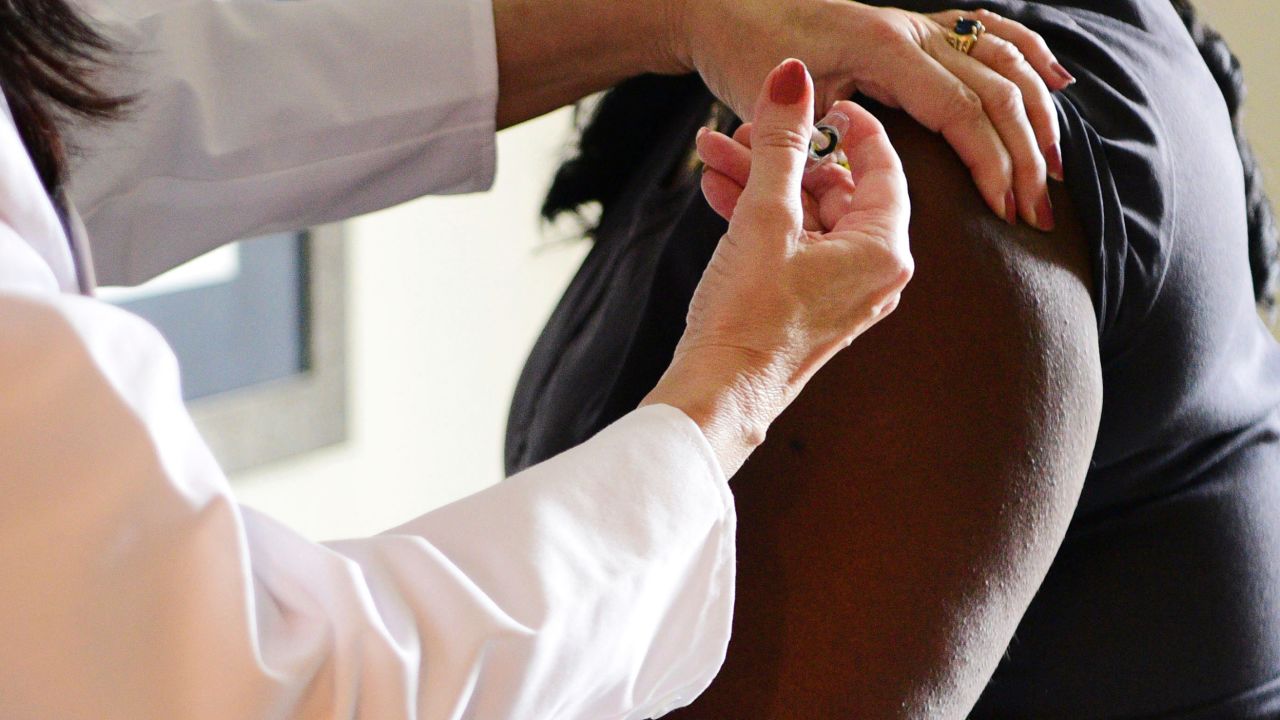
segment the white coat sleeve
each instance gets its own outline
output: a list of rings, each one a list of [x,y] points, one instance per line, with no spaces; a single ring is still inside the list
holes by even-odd
[[[496,48],[490,0],[86,0],[85,8],[119,47],[117,67],[100,78],[110,91],[138,97],[126,120],[102,126],[82,125],[70,129],[70,145],[79,149],[72,167],[71,190],[93,242],[98,279],[105,284],[135,284],[226,242],[272,232],[298,229],[384,208],[419,196],[483,190],[491,183],[495,164],[494,135],[497,92]]]
[[[322,544],[311,543],[262,514],[239,506],[181,404],[175,361],[158,334],[142,320],[95,300],[41,291],[36,254],[0,222],[0,514],[0,718],[138,720],[357,718],[372,720],[545,720],[650,718],[687,703],[707,686],[725,657],[733,604],[735,510],[724,477],[698,428],[679,411],[659,405],[634,412],[581,446],[479,494],[421,517],[382,536]]]

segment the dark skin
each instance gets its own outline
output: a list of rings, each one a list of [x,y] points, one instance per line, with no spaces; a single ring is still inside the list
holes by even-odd
[[[739,574],[733,638],[724,668],[709,690],[690,707],[667,716],[679,720],[735,720],[739,718],[947,718],[967,715],[993,671],[1063,539],[1085,477],[1100,417],[1102,388],[1086,241],[1062,184],[1052,184],[1058,229],[1050,233],[1004,224],[989,213],[963,165],[941,139],[898,112],[879,113],[902,159],[912,192],[911,241],[917,270],[895,314],[835,358],[770,429],[769,437],[732,481],[741,519],[738,532]]]

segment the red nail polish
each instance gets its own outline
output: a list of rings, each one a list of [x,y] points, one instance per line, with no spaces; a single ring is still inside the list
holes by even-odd
[[[1036,218],[1038,227],[1042,230],[1047,232],[1052,231],[1055,227],[1055,222],[1052,203],[1048,192],[1045,192],[1038,204],[1036,210]]]
[[[1005,201],[1005,220],[1011,225],[1017,225],[1018,212],[1015,194],[1011,190],[1006,192]]]
[[[1059,63],[1055,61],[1052,65],[1053,71],[1059,76],[1066,85],[1074,84],[1077,80]]]
[[[769,91],[771,101],[779,104],[788,105],[799,103],[804,96],[806,83],[806,69],[801,61],[794,59],[787,59],[774,74]]]
[[[1064,173],[1062,156],[1060,146],[1056,143],[1047,148],[1044,152],[1048,175],[1055,180],[1060,182],[1064,180]]]

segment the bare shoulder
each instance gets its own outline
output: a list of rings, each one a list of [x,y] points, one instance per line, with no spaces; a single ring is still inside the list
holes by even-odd
[[[892,358],[909,374],[896,376],[905,382],[920,375],[919,359],[904,356],[923,353],[938,360],[931,368],[956,382],[968,375],[974,384],[953,384],[947,394],[969,401],[980,401],[993,391],[1022,392],[1024,397],[1061,395],[1062,402],[1079,401],[1083,414],[1096,414],[1100,407],[1101,382],[1096,318],[1092,302],[1092,263],[1088,242],[1063,184],[1050,183],[1058,229],[1043,234],[1023,224],[1011,227],[986,210],[963,165],[942,139],[895,110],[878,112],[902,158],[912,198],[911,244],[918,271],[897,315],[886,322],[882,332],[851,352],[835,375],[870,362]],[[1008,412],[1030,420],[1047,415],[1040,407],[1009,408]]]
[[[1049,234],[1005,224],[987,210],[960,162],[942,140],[895,111],[881,112],[908,175],[913,205],[912,248],[918,267],[896,313],[854,343],[816,377],[732,483],[739,507],[739,596],[730,654],[719,679],[697,704],[671,717],[963,717],[989,677],[1056,552],[1078,498],[1094,443],[1101,404],[1101,379],[1088,247],[1061,185],[1053,188],[1059,229]]]

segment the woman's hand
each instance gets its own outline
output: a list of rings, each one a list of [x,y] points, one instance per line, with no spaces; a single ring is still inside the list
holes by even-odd
[[[685,329],[670,367],[644,404],[665,403],[682,409],[702,427],[727,473],[732,475],[763,437],[765,430],[822,364],[893,310],[914,268],[907,241],[909,202],[902,168],[880,124],[869,113],[846,101],[836,108],[849,119],[842,143],[856,184],[832,172],[829,182],[808,183],[815,214],[811,222],[831,221],[830,231],[805,230],[802,183],[813,117],[813,84],[802,63],[790,59],[771,72],[755,106],[745,188],[723,188],[730,222],[693,296]]]
[[[736,130],[732,138],[706,128],[700,129],[696,141],[697,154],[705,166],[700,185],[709,204],[724,220],[730,220],[750,175],[752,123],[745,123]],[[802,177],[801,196],[804,230],[828,232],[848,213],[855,186],[851,169],[830,159],[806,169]],[[819,124],[837,125],[842,138],[852,126],[852,119],[863,112],[849,101],[839,101]]]
[[[1001,217],[1014,224],[1019,216],[1037,228],[1051,229],[1054,220],[1045,177],[1062,178],[1057,119],[1050,95],[1073,82],[1038,34],[1017,23],[984,10],[927,15],[836,0],[743,0],[699,2],[668,0],[674,6],[667,15],[676,26],[670,33],[676,65],[700,73],[712,91],[744,119],[752,119],[751,101],[762,77],[783,57],[803,58],[814,75],[817,107],[822,108],[860,92],[890,107],[901,107],[925,126],[943,134],[969,168],[987,204]],[[987,29],[968,56],[947,44],[950,30],[960,16],[979,19]]]
[[[1050,94],[1073,82],[1039,35],[1018,23],[983,10],[926,15],[841,0],[630,0],[624,3],[595,0],[493,0],[499,88],[496,123],[503,128],[549,111],[641,73],[679,74],[698,71],[711,90],[745,120],[752,120],[752,101],[768,71],[785,57],[804,59],[815,75],[817,107],[824,108],[860,92],[884,104],[904,109],[923,125],[944,135],[968,167],[988,206],[1012,224],[1020,216],[1037,228],[1050,229],[1054,221],[1045,176],[1062,178],[1057,117]],[[951,29],[961,16],[980,20],[987,30],[967,55],[948,44]]]

